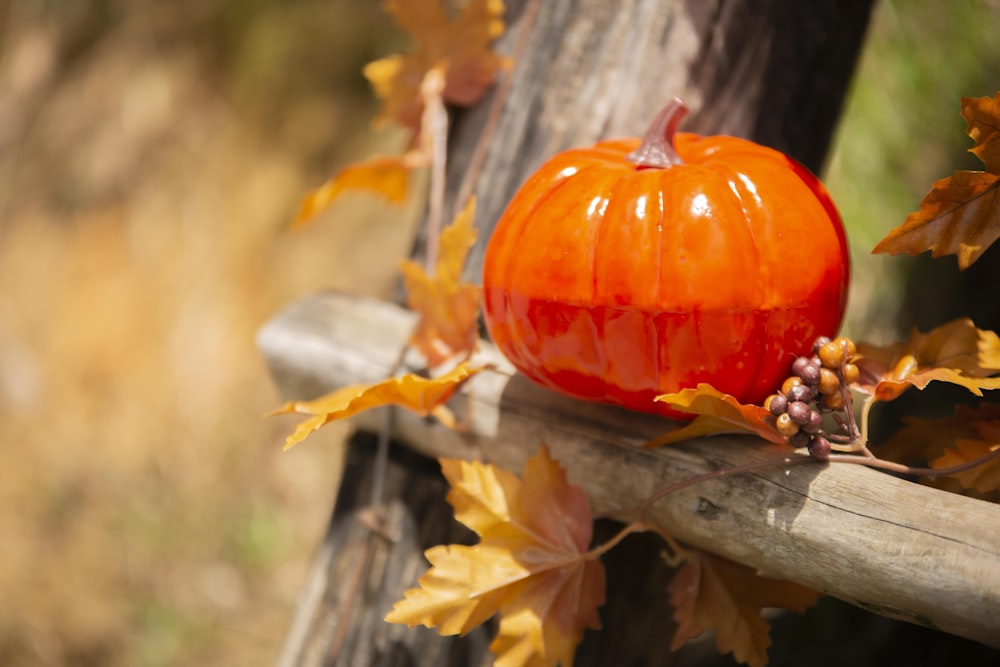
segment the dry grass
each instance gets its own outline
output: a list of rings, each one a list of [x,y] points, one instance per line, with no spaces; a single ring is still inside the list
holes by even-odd
[[[183,16],[181,3],[122,5],[100,25],[83,26],[84,15],[9,12],[0,64],[1,152],[0,159],[0,439],[6,452],[0,478],[0,663],[7,665],[124,665],[271,664],[279,648],[308,559],[323,529],[335,490],[343,430],[333,429],[319,441],[282,456],[279,443],[290,422],[262,418],[278,401],[252,339],[258,326],[294,297],[325,286],[383,295],[393,286],[396,256],[406,255],[412,216],[360,198],[332,212],[338,219],[294,235],[284,230],[300,196],[338,162],[372,149],[363,129],[370,110],[363,89],[351,96],[352,81],[330,87],[330,78],[356,76],[355,61],[317,63],[312,86],[281,77],[281,67],[301,68],[304,56],[284,41],[290,36],[344,23],[349,8],[300,1],[283,13],[258,3],[245,15],[230,17],[239,3],[208,3],[199,16]],[[229,21],[245,27],[231,53],[205,54]],[[366,56],[363,34],[341,44]],[[255,57],[270,47],[278,62]],[[374,7],[356,21],[375,21]]]

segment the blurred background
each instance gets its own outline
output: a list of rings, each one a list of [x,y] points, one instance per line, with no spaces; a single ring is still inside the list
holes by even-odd
[[[287,455],[279,445],[291,422],[262,416],[280,402],[253,343],[256,329],[282,306],[311,291],[327,287],[386,297],[395,282],[395,258],[406,255],[420,202],[398,210],[361,196],[347,198],[303,233],[286,231],[301,196],[347,162],[401,145],[399,135],[366,131],[377,107],[361,74],[362,65],[407,43],[372,0],[8,0],[0,3],[0,447],[0,665],[267,665],[276,657],[312,552],[320,539],[335,492],[344,427],[330,427]],[[931,182],[958,167],[977,168],[959,113],[961,96],[991,95],[1000,89],[1000,2],[881,2],[828,170],[829,186],[850,228],[857,267],[849,333],[877,342],[918,321],[927,327],[948,320],[956,291],[935,306],[903,269],[955,290],[976,287],[979,325],[993,327],[1000,282],[975,268],[959,276],[953,260],[869,258],[866,251],[917,206]]]

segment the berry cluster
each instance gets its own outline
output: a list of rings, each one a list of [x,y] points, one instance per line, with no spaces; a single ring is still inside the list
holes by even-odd
[[[856,353],[855,344],[849,339],[842,337],[832,340],[822,335],[813,344],[813,356],[796,358],[792,366],[792,375],[785,380],[779,392],[770,396],[765,400],[764,405],[776,418],[777,430],[788,438],[791,445],[797,448],[807,448],[812,457],[824,460],[828,458],[831,450],[830,438],[839,440],[838,436],[831,436],[823,430],[823,413],[844,411],[850,398],[847,386],[858,379],[859,371],[857,366],[852,362]],[[837,420],[843,426],[844,420]]]

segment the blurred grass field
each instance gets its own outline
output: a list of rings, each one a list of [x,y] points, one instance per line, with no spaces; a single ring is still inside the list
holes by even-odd
[[[265,665],[277,655],[306,566],[326,521],[337,479],[342,428],[328,428],[291,454],[281,455],[280,441],[291,422],[261,417],[279,401],[252,340],[256,329],[282,306],[310,291],[329,287],[376,295],[388,295],[395,277],[395,258],[407,254],[415,210],[390,209],[360,196],[341,203],[318,224],[296,235],[285,229],[301,195],[341,164],[393,144],[393,136],[371,137],[365,128],[376,107],[360,72],[363,64],[404,42],[373,2],[325,0],[215,0],[191,3],[144,0],[37,1],[8,3],[0,14],[0,439],[0,665]],[[866,250],[916,206],[929,184],[968,160],[958,97],[1000,91],[999,4],[922,2],[882,3],[829,168],[829,185],[851,229],[858,273],[850,329],[894,328],[897,279],[898,259],[865,259]]]

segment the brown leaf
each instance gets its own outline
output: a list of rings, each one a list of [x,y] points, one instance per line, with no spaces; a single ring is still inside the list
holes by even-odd
[[[958,405],[954,416],[940,419],[904,418],[904,426],[896,432],[888,442],[878,447],[877,453],[882,458],[900,461],[912,465],[928,465],[933,468],[942,469],[973,461],[1000,447],[1000,405],[986,403],[974,408]],[[982,465],[951,476],[966,490],[974,490],[986,495],[1000,491],[1000,461],[992,460]],[[933,486],[950,486],[939,484],[945,478],[930,481]]]
[[[956,254],[960,269],[964,270],[978,259],[1000,236],[1000,141],[997,129],[1000,125],[1000,92],[993,97],[963,98],[962,114],[968,122],[967,134],[977,143],[971,151],[983,160],[987,171],[956,171],[952,177],[936,181],[922,202],[920,210],[910,214],[902,225],[893,230],[874,247],[873,253],[902,254],[916,255],[931,249],[934,258],[949,254]]]
[[[376,122],[395,121],[405,127],[419,129],[424,102],[419,93],[421,83],[429,70],[441,66],[446,74],[443,97],[446,102],[462,106],[474,104],[495,81],[497,71],[507,66],[505,59],[490,50],[491,43],[502,34],[505,27],[502,17],[505,9],[502,0],[469,0],[452,21],[440,0],[387,0],[382,6],[412,38],[415,44],[413,52],[406,55],[395,55],[372,62],[364,68],[364,74],[383,103],[383,108]]]
[[[932,381],[944,381],[962,386],[980,397],[983,389],[1000,389],[1000,378],[990,378],[1000,372],[1000,338],[992,331],[977,329],[970,319],[957,319],[923,335],[915,328],[906,342],[880,347],[864,343],[859,344],[857,365],[862,374],[854,387],[873,396],[876,401],[889,401],[895,399],[911,386],[922,390]]]
[[[645,448],[652,448],[696,437],[725,433],[753,433],[771,442],[778,444],[787,444],[787,438],[777,431],[773,417],[768,410],[760,406],[740,404],[733,396],[720,392],[708,384],[702,383],[695,389],[685,389],[679,392],[658,396],[655,400],[663,402],[678,410],[700,416],[687,425],[646,444]]]
[[[568,483],[565,472],[543,447],[539,455],[527,460],[522,481],[511,474],[490,465],[456,460],[441,460],[442,470],[452,487],[447,498],[456,510],[456,518],[480,535],[480,543],[470,547],[458,546],[436,547],[425,553],[433,567],[419,579],[420,587],[407,591],[386,618],[389,622],[436,627],[442,635],[466,633],[498,612],[501,616],[499,633],[490,648],[498,655],[495,664],[510,667],[572,665],[574,652],[586,628],[600,628],[597,608],[604,602],[604,567],[586,552],[591,538],[592,516],[584,491]]]
[[[930,467],[942,469],[974,461],[1000,448],[1000,420],[988,425],[982,424],[978,427],[980,438],[967,440],[956,439],[942,456],[931,461]],[[1000,490],[1000,460],[993,459],[981,465],[952,475],[965,489],[973,489],[985,494]]]
[[[993,97],[971,98],[967,97],[962,99],[963,108],[961,113],[968,123],[967,134],[977,144],[970,151],[979,157],[984,163],[987,171],[994,174],[1000,174],[1000,92]]]
[[[397,405],[423,416],[437,414],[460,386],[485,367],[470,368],[466,362],[433,380],[410,374],[385,380],[373,385],[356,385],[343,388],[311,401],[294,401],[286,403],[272,414],[300,413],[312,416],[299,424],[293,433],[287,437],[284,447],[286,451],[315,431],[333,421],[347,418],[366,410],[387,405]]]
[[[480,294],[478,286],[461,281],[461,276],[466,256],[475,241],[476,233],[473,223],[476,199],[472,198],[451,224],[442,231],[438,243],[437,266],[433,277],[428,276],[420,265],[411,261],[400,262],[407,293],[407,306],[419,314],[420,318],[409,343],[422,352],[432,368],[458,354],[469,355],[476,349],[478,338],[478,321]]]
[[[769,624],[761,616],[762,609],[772,607],[789,609],[800,613],[816,602],[819,593],[791,582],[762,577],[749,567],[704,552],[691,550],[683,553],[687,561],[676,573],[668,589],[675,610],[674,617],[679,625],[671,647],[673,651],[711,627],[715,628],[718,651],[723,654],[731,652],[736,660],[757,667],[763,667],[767,662],[767,650],[771,642]]]

